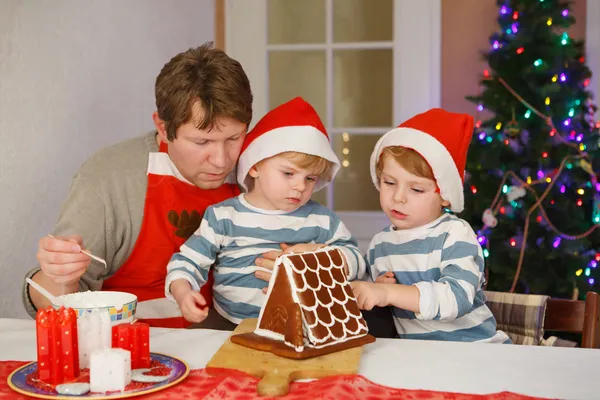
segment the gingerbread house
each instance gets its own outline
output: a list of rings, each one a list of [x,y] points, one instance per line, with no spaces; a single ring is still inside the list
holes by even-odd
[[[261,309],[254,333],[236,335],[231,338],[232,342],[291,358],[303,359],[362,345],[376,340],[368,332],[367,327],[345,275],[343,257],[339,249],[325,248],[319,251],[284,255],[277,259],[270,282],[265,303]]]

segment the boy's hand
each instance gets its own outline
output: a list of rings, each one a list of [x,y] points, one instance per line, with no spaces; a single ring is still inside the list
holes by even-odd
[[[177,279],[171,283],[170,290],[178,305],[184,317],[188,322],[195,323],[202,322],[208,315],[208,307],[206,307],[206,301],[200,293],[193,290],[189,282],[184,279]]]
[[[199,323],[203,321],[208,315],[208,307],[206,307],[206,302],[203,296],[198,292],[191,290],[186,294],[184,295],[180,302],[178,302],[179,307],[184,317],[188,322],[195,323]]]
[[[398,283],[397,282],[393,272],[389,271],[377,277],[378,278],[374,281],[377,283],[394,284]]]
[[[387,306],[387,295],[386,286],[377,284],[375,283],[359,281],[352,281],[350,283],[359,308],[365,310],[370,310],[376,306],[382,307]]]
[[[274,267],[274,263],[277,257],[279,257],[283,252],[287,250],[290,246],[284,243],[281,243],[280,246],[282,250],[273,250],[262,254],[262,257],[257,258],[255,262],[258,267],[262,268],[262,270],[257,270],[254,274],[256,278],[269,282],[272,275],[272,271]],[[267,286],[262,290],[266,295],[267,291]]]

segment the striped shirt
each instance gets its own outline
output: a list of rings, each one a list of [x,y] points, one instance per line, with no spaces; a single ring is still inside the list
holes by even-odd
[[[353,280],[366,274],[366,264],[354,238],[346,227],[331,210],[313,201],[291,212],[276,210],[263,210],[249,204],[242,195],[207,208],[199,229],[180,247],[180,252],[173,255],[167,267],[167,274],[165,290],[166,298],[173,299],[168,287],[175,279],[186,279],[197,292],[206,282],[209,270],[214,263],[214,280],[213,293],[215,309],[225,318],[236,324],[247,318],[257,318],[266,296],[261,290],[269,284],[255,277],[254,273],[262,268],[256,266],[255,260],[267,251],[280,250],[280,243],[294,244],[307,243],[326,244],[340,249],[345,256],[349,272],[348,279]]]
[[[474,342],[510,343],[508,336],[504,332],[496,330],[496,321],[486,304],[482,288],[485,282],[483,253],[474,232],[467,222],[453,215],[445,214],[432,222],[417,228],[402,230],[395,230],[392,225],[375,236],[370,244],[367,256],[370,267],[370,273],[373,280],[388,271],[392,271],[398,283],[416,286],[420,293],[419,314],[393,307],[394,320],[399,336],[403,338]]]

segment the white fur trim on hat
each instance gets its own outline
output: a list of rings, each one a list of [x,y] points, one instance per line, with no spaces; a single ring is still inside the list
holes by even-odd
[[[260,161],[284,152],[297,152],[319,156],[333,163],[332,178],[333,179],[340,167],[340,163],[326,135],[315,127],[306,125],[307,126],[289,126],[277,128],[265,133],[253,140],[240,156],[238,163],[237,174],[237,181],[244,191],[248,190],[245,180],[251,168]],[[315,192],[325,187],[330,182],[319,179],[315,186]]]
[[[440,194],[443,199],[450,202],[450,209],[454,212],[461,212],[464,208],[464,198],[462,178],[451,155],[443,144],[427,133],[412,128],[400,127],[390,131],[380,138],[376,144],[370,159],[370,171],[373,182],[379,191],[379,183],[376,173],[376,165],[382,152],[385,147],[396,146],[401,146],[413,149],[426,159],[432,169],[437,184],[440,190]]]

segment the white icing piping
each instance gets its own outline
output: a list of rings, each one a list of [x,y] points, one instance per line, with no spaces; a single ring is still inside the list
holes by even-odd
[[[304,317],[304,311],[301,311],[304,346],[296,346],[286,341],[284,335],[269,330],[257,328],[254,332],[259,335],[280,341],[300,352],[306,347],[318,349],[356,338],[364,337],[368,332],[358,335],[361,330],[367,331],[366,324],[359,322],[363,315],[354,315],[345,306],[346,317],[343,321],[330,312],[334,302],[344,307],[350,299],[355,301],[354,296],[349,296],[343,288],[349,284],[343,272],[344,281],[340,283],[331,275],[331,268],[343,269],[343,263],[339,265],[335,264],[328,251],[334,249],[330,247],[325,247],[318,252],[325,252],[330,261],[330,267],[325,267],[320,264],[317,257],[314,253],[295,253],[299,255],[310,254],[317,259],[317,265],[315,271],[309,267],[304,257],[299,257],[305,265],[305,270],[297,270],[287,256],[280,257],[274,266],[272,279],[270,280],[265,302],[269,299],[278,273],[281,265],[287,275],[290,286],[290,292],[294,303],[299,305],[301,309],[314,313],[315,324],[309,324]],[[319,286],[315,289],[311,289],[315,299],[315,305],[311,307],[301,304],[298,293],[304,292],[310,288],[306,279],[304,271],[309,270],[318,276],[319,270],[325,270],[330,274],[332,282],[331,286],[323,284],[319,279]],[[328,308],[331,318],[331,324],[326,324],[318,319],[317,306]],[[323,304],[315,292],[323,288],[327,288],[331,301],[327,304]],[[315,336],[312,331],[319,323],[329,332],[324,338],[320,339]],[[330,290],[334,287],[338,285],[344,294],[345,300],[341,302],[333,296]],[[329,328],[334,325],[336,321],[342,324],[343,335],[339,337],[335,336]],[[358,328],[354,332],[346,326],[351,317],[356,320]],[[299,274],[302,278],[303,287],[298,289],[293,273]],[[261,323],[265,307],[263,306],[259,314],[258,327]],[[335,249],[342,260],[343,259],[339,249]]]

